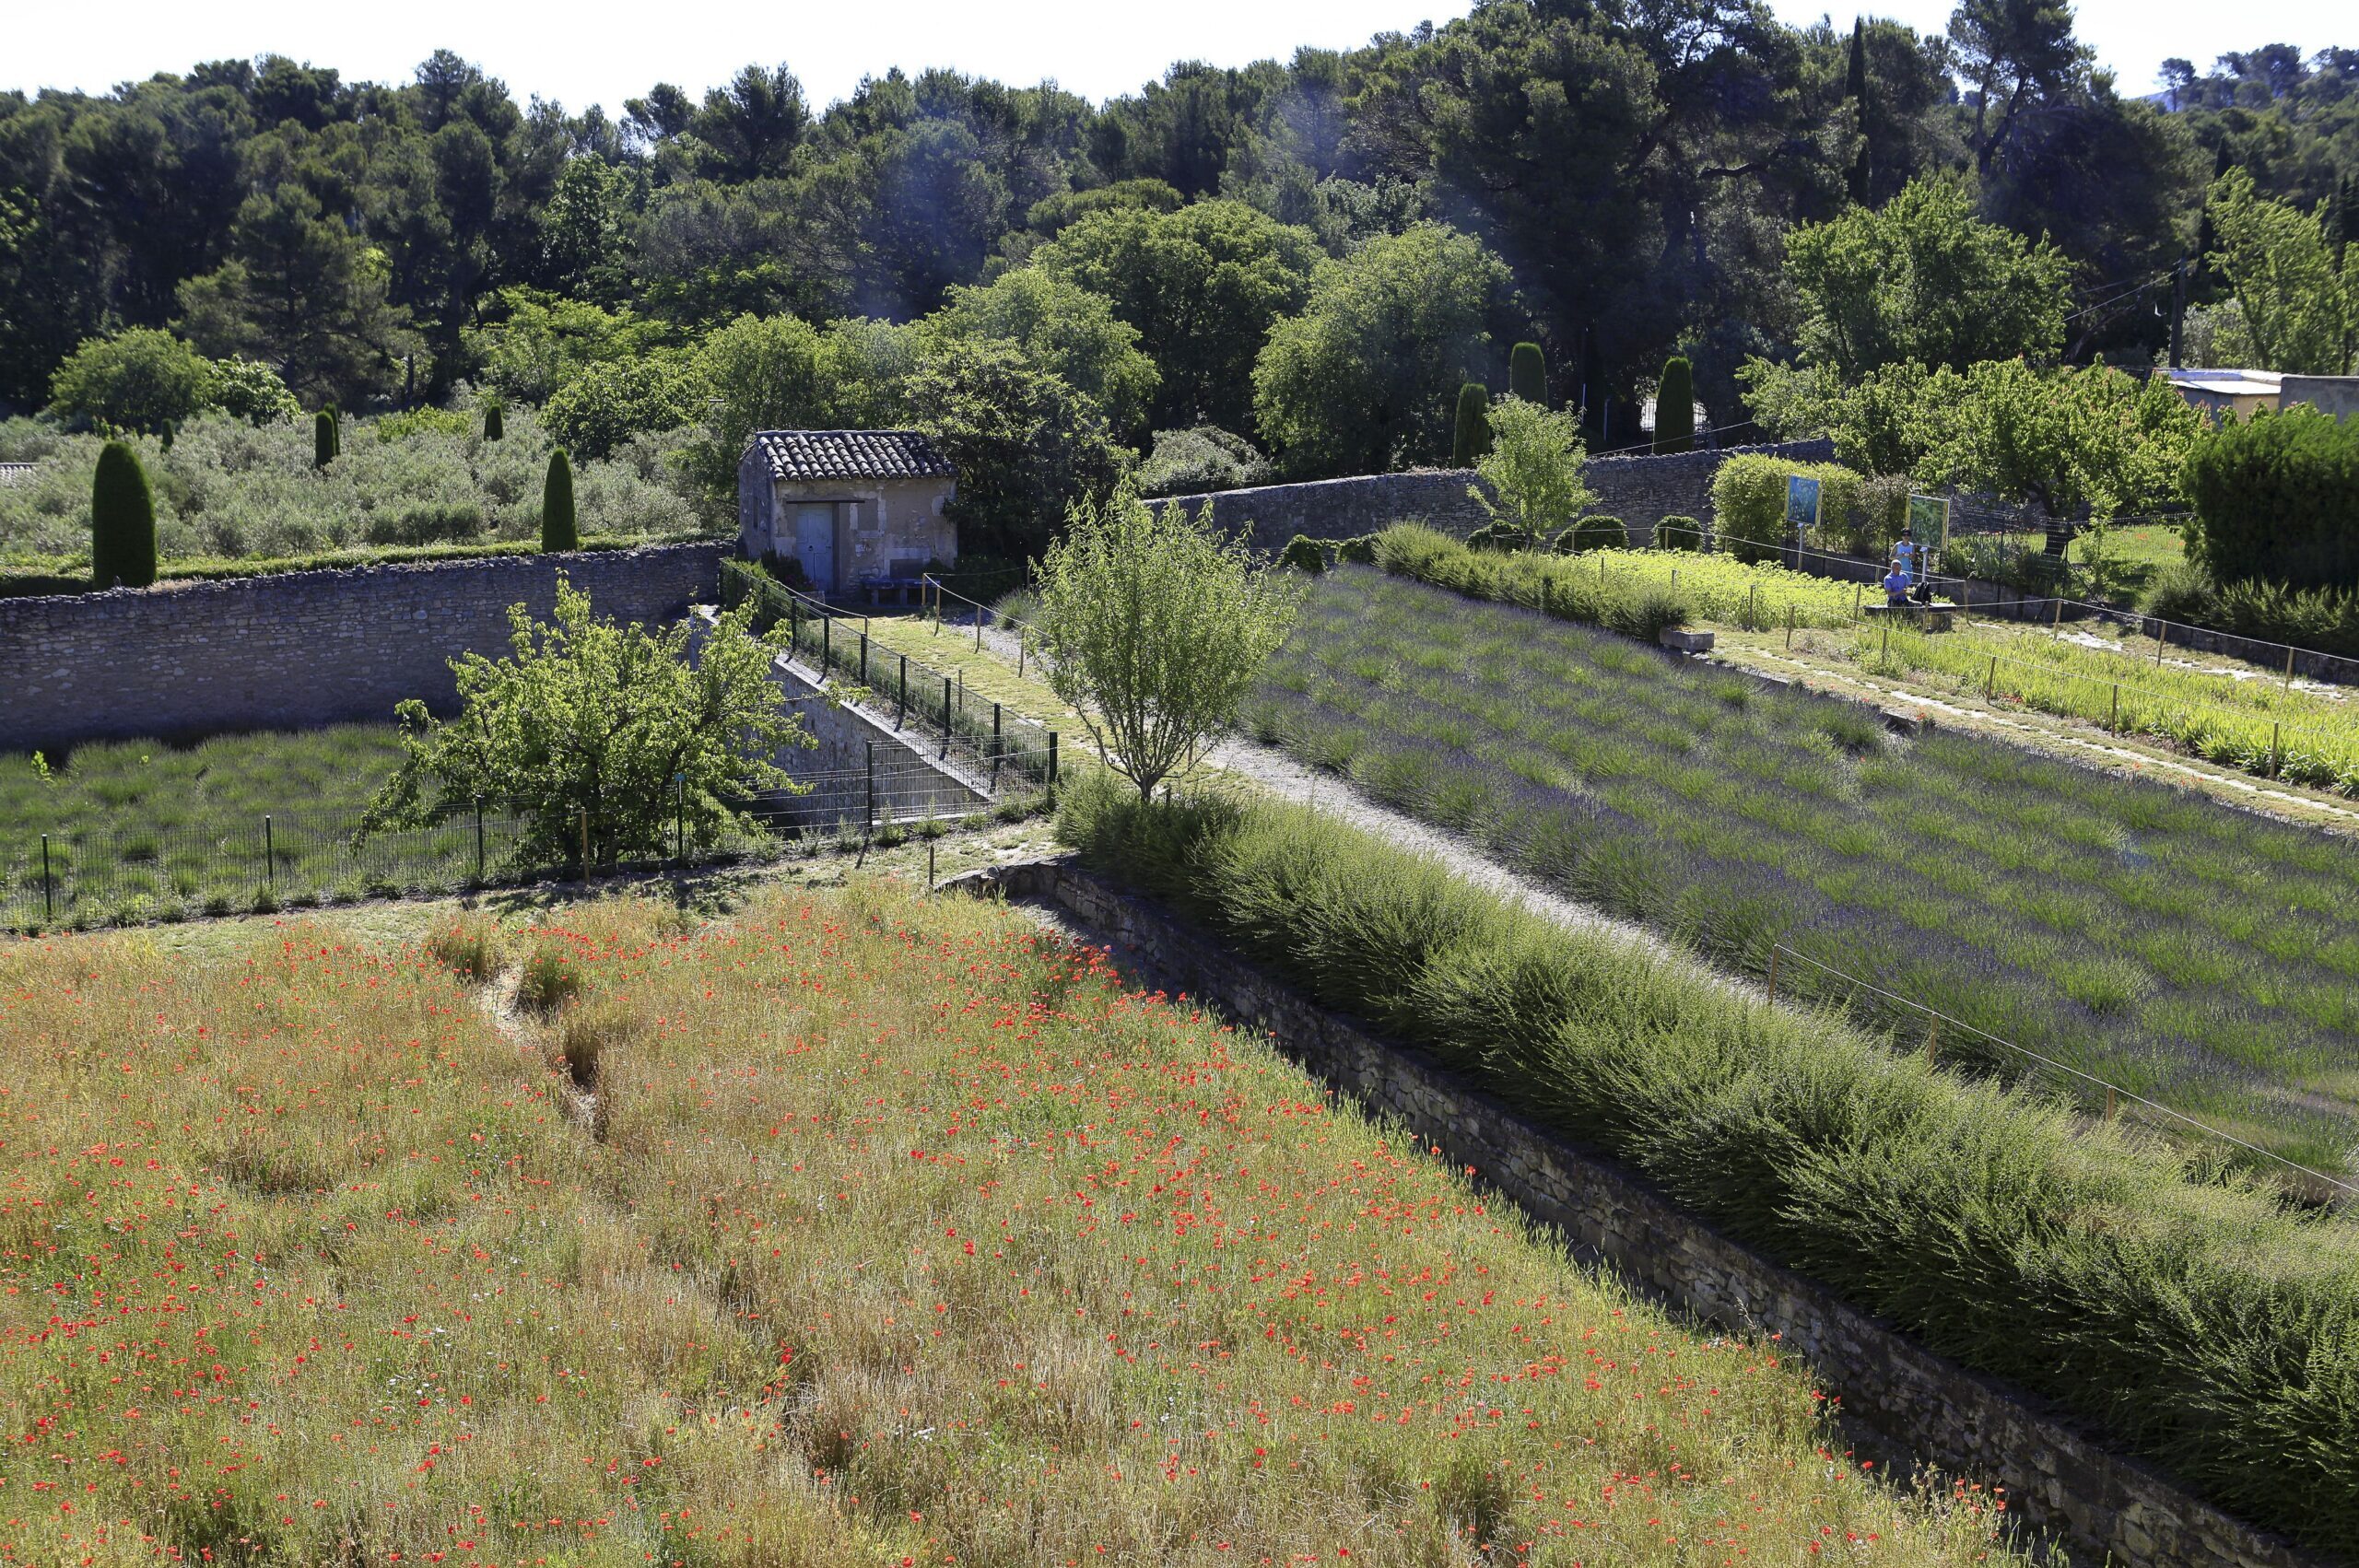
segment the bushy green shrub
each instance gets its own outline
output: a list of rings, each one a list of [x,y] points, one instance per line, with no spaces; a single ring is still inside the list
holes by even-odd
[[[2207,613],[2199,622],[2241,636],[2359,659],[2359,590],[2328,588],[2296,589],[2279,584],[2246,580],[2221,585],[2212,595]]]
[[[1695,431],[1693,375],[1691,362],[1683,357],[1673,357],[1667,360],[1659,383],[1652,449],[1656,454],[1684,453],[1693,450]]]
[[[1269,484],[1274,472],[1264,457],[1246,439],[1209,424],[1188,428],[1156,431],[1152,450],[1137,474],[1140,494],[1151,497],[1187,495]]]
[[[1510,357],[1508,377],[1508,395],[1543,406],[1548,406],[1547,380],[1543,352],[1538,343],[1521,342],[1514,345]]]
[[[1834,463],[1802,463],[1761,453],[1737,453],[1725,458],[1716,470],[1713,491],[1717,534],[1728,550],[1747,563],[1771,559],[1794,542],[1794,532],[1786,522],[1788,478],[1796,474],[1821,480],[1821,532],[1809,541],[1815,548],[1842,542],[1825,535],[1848,528],[1860,509],[1862,479],[1856,472]]]
[[[1594,549],[1626,548],[1629,543],[1628,530],[1623,520],[1612,516],[1594,514],[1580,519],[1559,533],[1552,544],[1559,554],[1575,554]]]
[[[371,544],[408,546],[462,543],[480,537],[486,519],[481,506],[470,501],[430,502],[392,506],[370,516],[363,535]]]
[[[2294,588],[2344,587],[2359,580],[2359,422],[2341,422],[2305,404],[2281,413],[2259,411],[2248,421],[2231,420],[2200,437],[2186,462],[2183,482],[2195,514],[2184,529],[2189,555],[2223,585],[2248,579],[2281,582]]]
[[[1652,643],[1662,630],[1686,624],[1693,613],[1685,596],[1661,585],[1601,576],[1567,557],[1505,545],[1481,549],[1422,524],[1403,523],[1384,530],[1374,538],[1375,564],[1386,571],[1473,597],[1522,605],[1565,619],[1596,625],[1625,636]]]
[[[1322,573],[1327,568],[1326,554],[1322,543],[1297,532],[1285,545],[1279,556],[1279,565],[1315,575]]]
[[[1700,552],[1705,548],[1706,539],[1703,525],[1694,517],[1674,514],[1665,516],[1658,521],[1653,539],[1653,546],[1657,549],[1694,552]]]
[[[2155,572],[2140,599],[2140,609],[2146,614],[2189,625],[2209,625],[2215,612],[2215,588],[2207,572],[2192,561],[2170,561]]]
[[[1818,1012],[1776,1008],[1603,931],[1569,930],[1474,887],[1441,865],[1308,808],[1207,799],[1151,806],[1084,783],[1065,794],[1057,826],[1087,860],[1158,896],[1323,1005],[1346,1011],[1514,1102],[1527,1115],[1637,1168],[1679,1203],[1949,1355],[2053,1399],[2235,1513],[2321,1548],[2359,1540],[2359,1489],[2350,1484],[2351,1433],[2359,1428],[2359,1235],[2346,1216],[2297,1211],[2154,1136],[2077,1118],[2031,1094],[1963,1077]]]
[[[152,433],[193,416],[210,403],[214,383],[213,365],[186,342],[158,328],[135,327],[110,336],[87,339],[54,370],[50,386],[52,413],[83,428]]]
[[[1461,468],[1471,468],[1492,451],[1493,438],[1489,421],[1489,396],[1487,389],[1480,382],[1467,381],[1461,386],[1456,401],[1453,429],[1452,465]]]
[[[505,422],[504,408],[500,403],[494,401],[487,405],[484,411],[482,439],[487,442],[502,440],[505,435]]]
[[[391,443],[423,436],[428,436],[464,440],[474,436],[474,424],[462,410],[424,407],[384,415],[374,421],[373,428],[376,439],[381,443]],[[338,439],[340,451],[340,427]]]
[[[336,456],[337,436],[334,416],[329,411],[323,409],[315,414],[313,424],[313,464],[315,468],[325,470]]]
[[[259,427],[299,419],[301,405],[276,370],[268,364],[234,356],[213,362],[212,404],[224,413]]]
[[[1337,554],[1340,560],[1346,563],[1370,565],[1376,564],[1376,535],[1365,534],[1344,539],[1338,546]]]
[[[1468,549],[1481,552],[1509,553],[1532,547],[1532,542],[1524,531],[1510,523],[1500,521],[1483,525],[1466,535],[1464,543]]]
[[[91,498],[91,546],[92,578],[98,587],[146,587],[155,582],[157,568],[156,523],[152,495],[147,474],[128,443],[109,440],[100,455],[93,478]]]
[[[579,545],[572,472],[569,454],[562,446],[552,452],[544,486],[541,521],[542,549],[551,552],[572,551]]]

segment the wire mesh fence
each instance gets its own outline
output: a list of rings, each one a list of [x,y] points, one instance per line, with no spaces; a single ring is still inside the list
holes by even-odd
[[[311,907],[380,896],[440,895],[583,874],[585,857],[592,873],[685,869],[774,859],[819,836],[851,842],[936,830],[982,813],[1028,809],[1054,779],[1045,751],[1010,752],[1002,758],[998,785],[961,777],[896,743],[872,743],[861,768],[823,771],[741,802],[725,823],[699,825],[682,807],[660,834],[616,850],[604,825],[582,819],[581,837],[555,848],[556,835],[521,817],[482,808],[464,809],[429,826],[367,831],[357,813],[288,812],[170,830],[72,823],[0,845],[0,930],[31,932]]]

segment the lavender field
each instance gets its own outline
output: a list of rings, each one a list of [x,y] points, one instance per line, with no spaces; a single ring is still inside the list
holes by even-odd
[[[1450,829],[1565,893],[1645,922],[1726,965],[1761,975],[1773,942],[2211,1122],[2286,1157],[2340,1176],[2359,1167],[2359,850],[2345,839],[2263,820],[2163,786],[2112,778],[1966,734],[1893,740],[1857,705],[1768,689],[1743,675],[1684,665],[1616,636],[1353,567],[1323,578],[1243,718],[1257,737],[1352,779],[1376,798]],[[1922,1043],[1923,1023],[1787,958],[1779,989],[1848,1002]],[[2022,1059],[1952,1033],[1942,1057],[2014,1072]]]

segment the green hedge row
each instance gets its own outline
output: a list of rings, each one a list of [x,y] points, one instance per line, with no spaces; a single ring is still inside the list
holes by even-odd
[[[1531,551],[1507,553],[1473,547],[1423,524],[1402,523],[1389,527],[1374,538],[1375,564],[1386,571],[1466,595],[1537,609],[1559,618],[1596,625],[1624,635],[1652,642],[1663,629],[1685,625],[1693,614],[1685,597],[1660,584],[1600,578],[1598,570],[1565,555]]]
[[[1829,1016],[1776,1010],[1611,936],[1570,930],[1506,904],[1430,861],[1305,808],[1200,800],[1146,807],[1115,790],[1081,785],[1066,795],[1058,829],[1086,858],[1159,896],[1312,997],[1437,1056],[1531,1114],[1642,1172],[1680,1203],[1956,1359],[2057,1400],[2123,1447],[2154,1458],[2223,1507],[2312,1546],[2344,1552],[2359,1536],[2359,1232],[2347,1218],[2290,1209],[2265,1191],[2207,1173],[2197,1155],[2129,1129],[2079,1124],[2064,1107],[1936,1069]]]
[[[345,549],[301,556],[240,559],[192,559],[163,565],[157,573],[158,582],[219,580],[312,570],[343,569],[392,564],[513,556],[541,553],[541,545],[534,540],[491,544]],[[87,574],[52,570],[57,563],[53,560],[20,570],[0,567],[0,598],[93,592],[93,579]],[[640,537],[596,536],[580,541],[576,548],[582,551],[609,551],[682,543],[711,542],[715,535],[675,534]]]

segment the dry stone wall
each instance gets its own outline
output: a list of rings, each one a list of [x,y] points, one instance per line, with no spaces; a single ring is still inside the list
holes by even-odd
[[[232,731],[391,720],[397,701],[417,696],[444,710],[456,697],[450,660],[464,652],[504,653],[509,640],[508,606],[522,601],[541,619],[552,612],[558,572],[589,593],[600,614],[653,625],[676,619],[690,603],[717,597],[720,543],[693,543],[625,550],[479,558],[278,575],[69,596],[0,599],[0,750],[66,746],[84,740],[122,737],[188,737]]]
[[[1209,501],[1217,525],[1227,532],[1249,529],[1254,548],[1275,552],[1297,533],[1316,538],[1342,538],[1370,532],[1401,520],[1416,519],[1461,537],[1489,521],[1488,514],[1467,492],[1476,477],[1471,470],[1415,470],[1407,472],[1208,493],[1170,498],[1193,513]],[[1818,439],[1679,454],[1599,458],[1587,464],[1584,480],[1599,497],[1596,512],[1624,519],[1637,545],[1650,544],[1654,524],[1665,515],[1693,516],[1709,524],[1713,517],[1710,483],[1721,459],[1737,452],[1762,452],[1806,462],[1832,461],[1832,442]]]
[[[1026,862],[973,872],[957,882],[1053,902],[1158,974],[1242,1024],[1263,1031],[1320,1079],[1414,1130],[1565,1236],[1578,1255],[1603,1261],[1649,1295],[1705,1319],[1756,1335],[1778,1334],[1818,1372],[1860,1453],[1887,1471],[1919,1463],[2004,1486],[2010,1505],[2036,1529],[2060,1537],[2080,1562],[2126,1568],[2330,1568],[2327,1564],[2190,1496],[2150,1467],[2097,1445],[2026,1396],[1948,1361],[1686,1213],[1627,1171],[1570,1145],[1410,1049],[1380,1040],[1316,1006],[1162,910],[1065,860]]]

